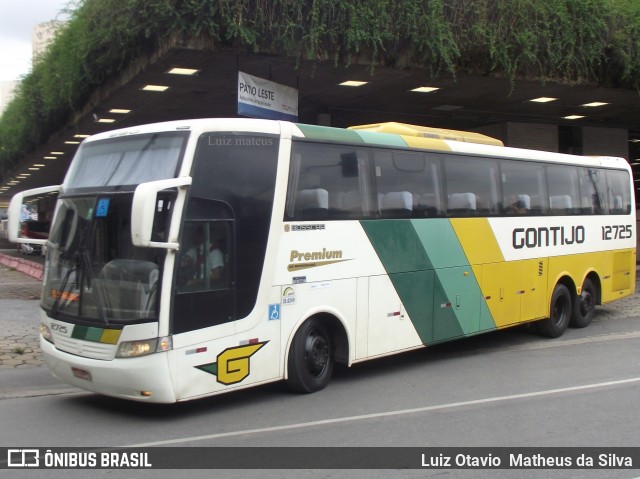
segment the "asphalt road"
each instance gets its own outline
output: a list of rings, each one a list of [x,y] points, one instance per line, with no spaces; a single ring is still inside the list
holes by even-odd
[[[557,340],[543,339],[525,327],[494,333],[337,370],[330,387],[313,395],[294,395],[278,384],[178,405],[148,405],[111,399],[74,390],[56,382],[43,367],[0,370],[0,444],[5,447],[234,446],[341,446],[427,447],[508,446],[579,447],[640,446],[640,300],[637,295],[601,309],[589,329],[569,330]],[[107,470],[79,471],[20,471],[23,475],[48,477],[171,477],[177,473],[182,477],[268,478],[287,477],[338,478],[346,477],[547,478],[640,478],[638,470],[464,470],[426,469],[422,470],[353,470],[229,470],[139,471]],[[27,322],[38,303],[26,301],[23,305]],[[13,320],[19,320],[20,304],[13,303]]]

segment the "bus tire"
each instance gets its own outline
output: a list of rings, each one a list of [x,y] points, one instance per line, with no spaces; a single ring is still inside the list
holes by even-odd
[[[292,391],[300,393],[310,393],[318,391],[326,387],[331,379],[333,368],[333,352],[331,338],[326,329],[318,318],[312,318],[305,322],[297,331],[292,342],[288,358],[288,372],[287,385]]]
[[[581,294],[576,296],[573,308],[572,318],[571,316],[570,326],[576,328],[583,328],[588,326],[592,321],[595,312],[597,297],[597,288],[589,278],[586,278],[581,289]]]
[[[557,284],[554,289],[550,303],[550,311],[549,318],[542,320],[537,323],[538,331],[541,335],[551,338],[556,338],[561,336],[567,328],[571,319],[572,303],[571,295],[567,287],[562,284]]]

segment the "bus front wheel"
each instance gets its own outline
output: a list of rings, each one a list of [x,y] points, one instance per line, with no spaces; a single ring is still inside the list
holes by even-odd
[[[287,385],[292,391],[302,393],[310,393],[321,390],[327,386],[331,378],[333,367],[333,355],[331,338],[323,324],[315,317],[305,322],[299,329],[294,336],[288,358],[288,372]]]
[[[571,295],[567,287],[562,284],[557,284],[553,292],[550,304],[550,311],[549,318],[542,320],[537,323],[539,333],[550,338],[556,338],[561,336],[568,327],[572,314],[572,300]]]
[[[583,328],[588,326],[592,321],[595,312],[597,293],[596,287],[592,281],[586,278],[581,289],[581,294],[576,296],[570,326],[577,328]]]

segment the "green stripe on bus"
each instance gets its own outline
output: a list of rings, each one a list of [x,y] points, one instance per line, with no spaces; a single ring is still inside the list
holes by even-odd
[[[87,328],[89,327],[76,325],[73,329],[72,336],[73,339],[79,339],[84,340],[88,329],[90,328]]]
[[[364,143],[363,139],[355,131],[342,129],[303,124],[295,124],[303,133],[307,139],[325,141],[347,143]]]
[[[424,220],[391,220],[361,221],[362,226],[389,276],[423,343],[437,342],[496,328],[481,291],[479,284],[448,218]]]
[[[434,268],[411,222],[407,220],[364,220],[360,222],[374,247],[388,274],[409,272],[420,270],[428,270]]]
[[[96,342],[100,342],[100,340],[102,336],[104,330],[100,328],[90,327],[89,326],[85,339],[88,341]]]
[[[75,325],[72,334],[72,339],[77,339],[94,342],[98,342],[110,344],[116,344],[121,332],[120,330],[107,329]]]
[[[370,145],[374,145],[395,147],[408,148],[407,144],[401,136],[392,134],[380,133],[368,131],[364,131],[354,130],[363,140],[366,144]]]

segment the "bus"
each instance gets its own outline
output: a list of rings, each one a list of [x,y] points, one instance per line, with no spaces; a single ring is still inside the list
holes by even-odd
[[[578,156],[504,147],[500,141],[478,134],[387,122],[344,129],[276,121],[237,118],[172,121],[101,133],[82,141],[62,184],[15,194],[9,209],[11,240],[34,242],[19,238],[17,216],[27,198],[48,193],[59,195],[47,244],[40,319],[41,346],[44,359],[54,376],[79,388],[110,396],[148,402],[173,403],[284,380],[293,391],[311,393],[328,385],[335,363],[347,365],[531,322],[544,337],[560,337],[568,326],[583,328],[591,322],[596,306],[633,294],[635,287],[635,208],[630,165],[623,158]]]

